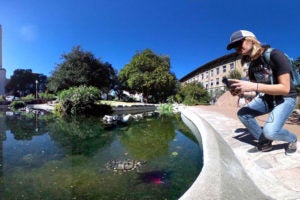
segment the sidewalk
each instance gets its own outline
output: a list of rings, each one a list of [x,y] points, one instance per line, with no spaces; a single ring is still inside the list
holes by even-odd
[[[283,142],[273,141],[273,150],[269,152],[250,153],[249,150],[254,148],[256,141],[253,140],[252,136],[247,133],[244,127],[235,116],[237,108],[227,108],[223,106],[195,106],[193,107],[188,107],[187,109],[206,121],[217,131],[230,147],[250,178],[252,179],[254,183],[265,195],[279,200],[288,199],[300,199],[300,146],[298,141],[298,152],[291,156],[286,156],[284,152]],[[287,128],[295,133],[296,130],[299,142],[300,127],[299,125],[295,125],[287,124]],[[265,118],[261,118],[261,124]]]

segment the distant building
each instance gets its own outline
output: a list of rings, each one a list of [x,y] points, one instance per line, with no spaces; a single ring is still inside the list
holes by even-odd
[[[213,97],[214,97],[218,96],[219,92],[225,90],[225,86],[222,82],[222,78],[225,76],[228,76],[229,72],[234,69],[238,70],[242,75],[242,77],[246,76],[246,71],[248,67],[246,64],[243,67],[241,64],[241,56],[236,53],[232,53],[227,55],[220,57],[201,66],[186,75],[182,78],[180,80],[181,83],[185,84],[195,82],[200,82],[208,91],[211,95]]]
[[[5,86],[7,81],[6,78],[6,70],[3,68],[2,63],[2,27],[0,24],[0,95],[5,95]]]

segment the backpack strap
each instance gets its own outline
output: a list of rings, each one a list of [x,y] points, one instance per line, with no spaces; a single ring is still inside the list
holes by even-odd
[[[271,62],[270,57],[271,51],[274,49],[272,48],[268,48],[264,53],[264,59],[269,66]]]
[[[270,81],[272,85],[274,84],[274,80],[273,71],[271,66],[271,62],[270,55],[273,49],[274,48],[268,48],[264,53],[264,60],[268,66],[270,70]],[[276,103],[275,96],[273,96],[273,102],[274,108],[277,104]]]
[[[272,85],[274,84],[273,69],[272,71],[271,62],[270,55],[273,49],[274,48],[268,48],[264,53],[264,60],[270,69],[270,80]]]

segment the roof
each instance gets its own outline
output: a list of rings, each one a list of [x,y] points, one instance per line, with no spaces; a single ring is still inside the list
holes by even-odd
[[[209,62],[197,68],[183,77],[178,81],[183,82],[184,82],[189,79],[200,73],[207,71],[212,68],[216,67],[216,66],[228,63],[234,61],[238,59],[240,59],[240,55],[235,52],[223,56]]]

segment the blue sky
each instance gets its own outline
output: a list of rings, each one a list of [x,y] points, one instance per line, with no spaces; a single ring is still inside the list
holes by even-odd
[[[109,62],[115,69],[119,70],[129,63],[136,52],[140,52],[148,48],[158,55],[168,55],[171,60],[171,70],[179,79],[198,67],[212,60],[229,53],[226,48],[231,33],[239,29],[245,29],[254,32],[259,40],[283,51],[295,58],[300,56],[300,0],[253,0],[249,1],[233,0],[110,0],[14,0],[6,1],[2,0],[0,4],[0,21],[3,31],[3,67],[7,72],[8,79],[16,69],[31,69],[36,73],[41,73],[48,76],[54,71],[56,66],[64,60],[60,59],[63,54],[71,52],[72,48],[78,45],[85,51],[89,51],[97,58],[104,62]]]

